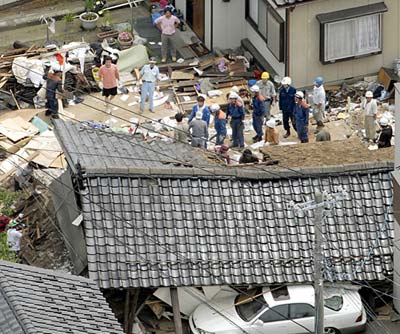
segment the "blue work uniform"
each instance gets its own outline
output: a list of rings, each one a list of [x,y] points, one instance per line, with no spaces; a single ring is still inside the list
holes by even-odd
[[[289,119],[292,123],[293,128],[295,128],[294,118],[293,114],[295,105],[295,101],[294,98],[296,93],[296,89],[291,86],[286,87],[288,88],[282,87],[281,88],[279,92],[279,108],[282,112],[283,118],[283,125],[284,129],[288,132],[290,132],[290,128],[289,121]]]
[[[204,120],[207,124],[208,127],[209,125],[211,112],[208,106],[204,106],[203,110],[202,111],[202,120]],[[192,111],[189,117],[189,118],[188,122],[190,123],[195,117],[197,112],[199,111],[199,107],[197,103],[192,109]]]
[[[252,98],[252,106],[253,112],[252,117],[253,123],[253,127],[256,133],[256,136],[252,138],[257,141],[261,141],[263,137],[263,131],[262,127],[264,118],[266,114],[265,99],[261,94],[258,94]]]
[[[244,133],[243,135],[244,128],[243,121],[245,116],[245,112],[243,106],[240,102],[237,101],[229,104],[227,108],[227,116],[232,118],[230,123],[232,130],[232,147],[244,147]]]
[[[225,113],[223,113],[223,116],[224,117],[220,118],[216,116],[214,120],[214,125],[216,132],[216,145],[220,145],[224,144],[224,140],[227,134],[226,121]],[[221,110],[220,113],[222,112]]]
[[[298,136],[299,140],[303,143],[307,143],[308,141],[308,132],[309,114],[310,110],[308,105],[303,101],[296,104],[295,103],[294,112],[294,116],[296,125],[296,129]]]

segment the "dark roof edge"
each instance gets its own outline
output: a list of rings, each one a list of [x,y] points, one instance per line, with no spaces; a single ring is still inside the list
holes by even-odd
[[[131,168],[86,168],[85,173],[85,177],[89,178],[91,177],[128,176],[132,178],[155,177],[168,178],[186,178],[191,177],[213,179],[236,178],[240,179],[263,180],[273,180],[285,178],[299,178],[316,177],[335,174],[370,173],[378,171],[394,171],[394,161],[373,161],[369,162],[340,165],[315,167],[293,168],[269,168],[262,165],[237,167],[195,168],[176,167],[166,168],[139,168],[135,167]]]

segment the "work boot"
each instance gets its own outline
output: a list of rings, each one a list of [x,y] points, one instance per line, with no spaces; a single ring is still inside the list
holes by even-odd
[[[288,138],[290,135],[290,131],[288,130],[283,136],[283,138]]]

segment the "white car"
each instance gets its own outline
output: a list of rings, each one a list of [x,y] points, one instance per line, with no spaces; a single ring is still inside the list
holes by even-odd
[[[247,291],[243,294],[232,294],[232,296],[221,299],[214,299],[209,304],[204,303],[198,306],[188,319],[192,333],[197,334],[241,334],[245,332],[249,334],[297,334],[314,332],[315,309],[314,304],[314,289],[312,285],[283,286],[277,289],[269,288],[259,288]],[[324,325],[326,334],[355,334],[361,333],[365,330],[367,317],[359,294],[356,290],[324,288]]]

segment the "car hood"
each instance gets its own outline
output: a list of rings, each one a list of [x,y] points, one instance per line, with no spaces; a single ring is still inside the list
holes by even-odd
[[[195,310],[192,315],[193,322],[197,329],[201,329],[208,332],[214,332],[234,330],[239,330],[238,325],[239,327],[246,323],[237,315],[234,305],[235,296],[231,296],[226,298],[214,300],[208,303],[213,307],[211,307],[206,304],[202,304],[198,306]],[[238,326],[234,325],[237,324]]]

